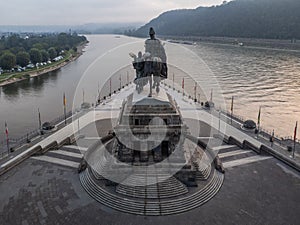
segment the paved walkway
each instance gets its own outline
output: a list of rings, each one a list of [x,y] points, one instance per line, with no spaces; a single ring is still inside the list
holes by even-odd
[[[200,207],[183,214],[162,217],[162,216],[153,217],[135,216],[129,214],[121,213],[106,207],[93,200],[82,188],[75,168],[70,164],[79,164],[80,156],[85,153],[86,147],[79,148],[75,145],[62,146],[59,150],[50,151],[45,154],[51,162],[35,158],[27,160],[0,177],[0,224],[14,224],[18,225],[33,224],[128,224],[136,225],[141,224],[167,224],[190,225],[198,224],[201,217],[201,224],[272,224],[298,224],[299,216],[296,212],[300,210],[299,173],[273,158],[267,158],[247,149],[242,149],[234,145],[219,145],[213,138],[201,137],[201,141],[210,141],[217,144],[211,145],[212,149],[217,152],[226,166],[226,178],[221,190],[211,201]],[[95,114],[88,114],[84,117],[79,119],[79,128],[83,127],[89,119],[92,121],[108,114],[100,114],[106,110],[97,110]],[[218,127],[218,118],[211,118],[210,113],[199,107],[196,116],[204,116],[216,121],[214,127]],[[60,135],[69,135],[69,126],[77,127],[78,120],[61,130]],[[186,106],[184,111],[190,118],[188,109],[193,105],[192,101],[184,99],[182,103]],[[85,142],[92,143],[98,140],[94,136],[85,137]],[[104,105],[99,106],[99,108],[112,106],[112,100]],[[61,166],[60,162],[68,161],[68,165]],[[236,128],[232,127],[231,131],[234,133]],[[123,101],[120,96],[118,104]],[[178,95],[178,99],[183,97]],[[280,179],[280,185],[277,184]]]
[[[49,136],[35,144],[31,147],[23,151],[19,154],[16,153],[11,157],[1,161],[0,169],[12,163],[16,160],[26,155],[36,147],[38,146],[45,147],[54,141],[60,142],[73,134],[78,134],[78,131],[92,122],[102,119],[109,119],[118,118],[121,106],[124,100],[134,89],[134,85],[130,85],[123,89],[118,93],[112,95],[110,99],[107,100],[95,108],[95,110],[90,111],[77,119],[74,119],[71,123]],[[258,139],[242,131],[236,127],[229,125],[224,121],[213,115],[191,99],[182,96],[182,94],[170,88],[164,87],[167,92],[174,98],[180,108],[181,113],[184,119],[196,119],[204,122],[229,137],[233,137],[242,143],[246,140],[258,148],[259,148],[263,145],[269,146],[270,144],[267,140],[260,138]],[[289,156],[288,152],[283,150],[281,146],[273,145],[272,149],[287,157]],[[296,161],[300,163],[299,157],[296,157]]]
[[[40,146],[43,148],[55,141],[59,143],[74,134],[78,134],[78,131],[89,124],[101,119],[105,119],[118,118],[119,114],[119,110],[122,105],[123,100],[131,93],[133,89],[133,85],[129,85],[131,86],[126,87],[119,93],[113,94],[110,99],[104,102],[100,105],[95,108],[95,110],[89,111],[85,114],[79,118],[75,119],[69,124],[59,130],[51,135],[41,140],[34,144],[29,148],[22,151],[17,151],[9,156],[10,157],[0,160],[0,169],[7,166],[11,164],[15,161],[27,155],[34,149],[38,146]]]
[[[229,124],[223,120],[219,120],[218,116],[214,115],[208,110],[203,107],[201,107],[199,103],[195,103],[192,99],[190,99],[186,96],[184,96],[171,88],[164,87],[166,91],[170,93],[171,95],[176,101],[180,108],[181,113],[184,119],[194,119],[205,122],[215,129],[219,131],[229,137],[233,137],[243,144],[244,140],[249,142],[259,149],[263,145],[267,146],[282,155],[291,159],[300,164],[300,157],[297,152],[295,159],[290,158],[290,154],[286,149],[286,148],[275,143],[274,143],[272,147],[270,142],[261,136],[257,137],[254,133],[246,132],[241,129],[238,121],[235,122],[233,126]]]

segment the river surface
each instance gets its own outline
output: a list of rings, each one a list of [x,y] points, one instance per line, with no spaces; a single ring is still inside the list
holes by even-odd
[[[300,52],[260,48],[242,47],[214,44],[200,43],[196,46],[185,46],[198,55],[208,66],[216,78],[226,101],[227,109],[231,106],[231,97],[234,96],[234,113],[248,119],[257,121],[258,109],[262,106],[261,119],[261,124],[265,129],[274,130],[278,136],[292,136],[296,120],[300,120]],[[88,35],[87,37],[90,42],[87,46],[83,55],[75,61],[57,71],[6,86],[0,88],[0,131],[0,141],[4,139],[4,123],[7,121],[10,138],[16,138],[38,128],[38,107],[43,122],[50,121],[63,114],[62,96],[65,91],[67,100],[67,108],[71,111],[74,93],[81,77],[93,62],[100,56],[121,45],[137,41],[138,39],[126,37],[116,38],[112,35]],[[85,101],[94,102],[97,91],[97,84],[93,83],[90,87],[85,87]],[[107,79],[107,74],[99,72],[97,77],[100,87]]]
[[[294,51],[260,48],[242,47],[227,45],[218,45],[204,44],[195,47],[195,51],[208,65],[216,77],[222,89],[222,92],[227,103],[228,109],[230,109],[231,99],[234,95],[234,113],[241,116],[245,119],[251,119],[257,122],[259,107],[261,107],[261,126],[270,131],[274,130],[275,134],[284,137],[293,135],[295,124],[298,119],[300,122],[300,51]],[[298,137],[299,137],[300,130],[299,128]]]

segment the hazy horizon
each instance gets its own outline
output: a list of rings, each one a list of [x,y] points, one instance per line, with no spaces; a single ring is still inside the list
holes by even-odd
[[[148,22],[162,13],[169,10],[189,8],[196,8],[200,6],[209,6],[222,4],[223,0],[188,0],[184,1],[180,0],[168,0],[164,1],[160,0],[117,0],[113,1],[103,0],[85,0],[87,1],[73,0],[49,1],[39,2],[32,0],[23,1],[21,0],[4,1],[1,4],[2,11],[0,15],[0,26],[78,26],[88,24],[109,24],[144,23]]]

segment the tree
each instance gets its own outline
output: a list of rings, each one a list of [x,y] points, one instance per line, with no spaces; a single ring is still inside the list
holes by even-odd
[[[36,49],[37,48],[32,48],[29,53],[30,55],[30,59],[33,64],[34,64],[38,63],[42,61],[42,56],[40,50]]]
[[[35,48],[41,50],[43,49],[43,44],[41,43],[37,43],[33,45],[32,48]]]
[[[41,54],[42,62],[47,62],[49,59],[49,53],[45,50],[41,50],[40,52]]]
[[[77,48],[77,47],[73,47],[73,50],[76,54],[78,49]]]
[[[30,55],[26,52],[24,51],[20,51],[22,52],[18,52],[16,56],[16,60],[17,64],[21,66],[22,67],[24,67],[29,64],[30,59]]]
[[[154,27],[157,34],[169,36],[198,36],[233,37],[237,38],[242,37],[249,38],[292,39],[300,39],[300,0],[295,0],[237,0],[233,1],[227,1],[228,3],[212,7],[199,7],[195,9],[191,9],[173,10],[162,14],[137,30],[133,35],[141,37],[147,36],[150,27]],[[128,30],[125,34],[130,35],[132,31]]]
[[[13,68],[16,64],[16,56],[14,54],[10,53],[6,53],[2,55],[0,59],[0,67],[5,70],[9,70]]]
[[[57,56],[57,52],[55,48],[53,47],[52,47],[48,49],[48,51],[50,59],[52,59],[56,57]]]
[[[64,49],[67,51],[69,51],[70,50],[70,46],[68,45],[66,45]]]

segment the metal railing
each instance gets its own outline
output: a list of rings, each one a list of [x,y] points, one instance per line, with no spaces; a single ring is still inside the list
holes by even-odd
[[[165,85],[174,90],[193,100],[199,104],[199,106],[203,106],[205,102],[210,101],[209,96],[205,96],[199,84],[193,79],[180,72],[174,73],[170,71],[169,74],[169,78],[161,81],[161,86]],[[117,93],[127,86],[132,83],[135,78],[135,72],[132,67],[132,64],[119,70],[106,81],[98,95],[97,101],[95,105],[96,106],[110,99],[113,94]],[[34,138],[41,134],[41,129],[36,129],[18,138],[9,140],[10,151],[16,149],[29,142]],[[7,147],[7,141],[3,139],[0,143],[0,158],[6,156],[8,152]],[[65,115],[61,115],[50,122],[51,125],[55,126],[65,120]],[[272,132],[266,129],[261,128],[259,134],[264,137],[269,138],[272,136]],[[285,141],[293,139],[290,137],[284,137],[275,136],[273,140],[281,144]],[[232,117],[234,120],[239,122],[243,124],[246,120],[241,116],[233,114]],[[229,118],[231,117],[231,112],[221,110],[221,113],[225,115]],[[73,115],[73,111],[67,112],[67,118],[78,115]],[[298,140],[297,142],[299,145],[300,143]],[[62,128],[64,125],[62,123]]]
[[[41,128],[39,128],[29,132],[18,138],[9,138],[9,149],[7,149],[7,140],[4,140],[0,141],[0,158],[2,158],[6,156],[11,152],[17,149],[27,143],[30,143],[32,140],[40,135],[41,135]],[[63,115],[56,118],[49,122],[51,124],[49,125],[55,126],[59,123],[65,120],[65,115]],[[66,115],[67,118],[71,117],[73,114],[72,110],[71,112],[70,110]]]

